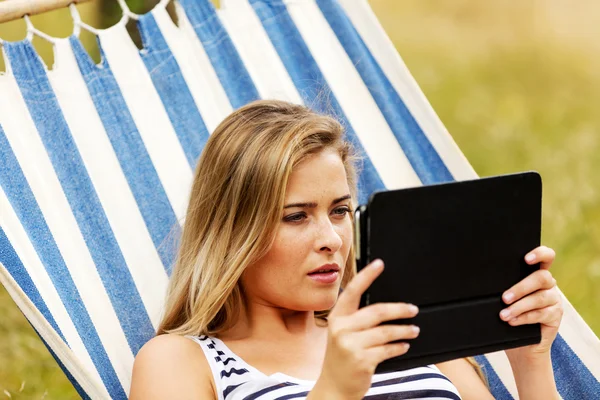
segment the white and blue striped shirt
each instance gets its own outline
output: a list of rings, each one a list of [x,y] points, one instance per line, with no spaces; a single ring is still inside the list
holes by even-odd
[[[191,337],[203,350],[210,366],[218,395],[218,400],[271,400],[304,399],[308,394],[314,385],[315,381],[297,379],[282,373],[276,373],[268,376],[254,368],[234,353],[218,338],[206,336]],[[426,399],[454,399],[459,400],[460,396],[455,386],[433,365],[403,371],[379,374],[373,376],[371,387],[366,394],[365,399],[374,400]]]

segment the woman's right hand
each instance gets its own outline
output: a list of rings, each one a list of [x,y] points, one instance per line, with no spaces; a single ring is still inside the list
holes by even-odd
[[[383,271],[383,261],[375,260],[362,270],[351,280],[338,299],[328,318],[328,344],[321,374],[307,399],[325,398],[330,399],[362,399],[371,386],[371,380],[377,365],[384,360],[405,354],[409,347],[408,342],[390,343],[394,341],[417,338],[419,331],[418,327],[411,325],[380,325],[382,322],[399,319],[411,318],[417,315],[418,310],[416,306],[404,303],[377,303],[359,309],[360,296]]]

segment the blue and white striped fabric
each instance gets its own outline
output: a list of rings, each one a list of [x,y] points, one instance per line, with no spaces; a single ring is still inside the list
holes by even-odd
[[[366,0],[221,0],[222,9],[216,11],[208,0],[182,0],[177,5],[180,26],[174,25],[162,4],[138,21],[145,48],[139,51],[129,38],[124,20],[99,34],[103,62],[96,66],[75,36],[55,42],[55,69],[47,71],[28,40],[2,45],[9,71],[0,78],[0,280],[37,331],[84,398],[127,398],[134,356],[157,327],[174,252],[173,243],[181,227],[195,163],[210,133],[229,112],[257,98],[279,98],[333,113],[346,125],[350,140],[367,156],[360,182],[360,202],[374,190],[477,178],[474,172],[422,94],[368,6]],[[565,299],[566,314],[552,353],[560,395],[566,399],[600,398],[600,342]],[[509,400],[518,394],[505,353],[500,352],[480,357],[496,398]]]

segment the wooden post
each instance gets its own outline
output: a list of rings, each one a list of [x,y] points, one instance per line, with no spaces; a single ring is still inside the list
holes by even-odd
[[[34,15],[57,9],[68,7],[72,3],[81,3],[91,0],[4,0],[0,2],[0,23],[19,19],[26,15]]]

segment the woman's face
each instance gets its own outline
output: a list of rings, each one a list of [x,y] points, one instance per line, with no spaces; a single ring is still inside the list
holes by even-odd
[[[344,167],[341,159],[337,152],[327,149],[305,159],[294,168],[289,179],[285,196],[285,204],[274,242],[266,255],[246,270],[242,276],[242,284],[248,300],[270,306],[298,311],[318,311],[328,309],[334,305],[338,295],[340,284],[353,239],[350,192]]]

